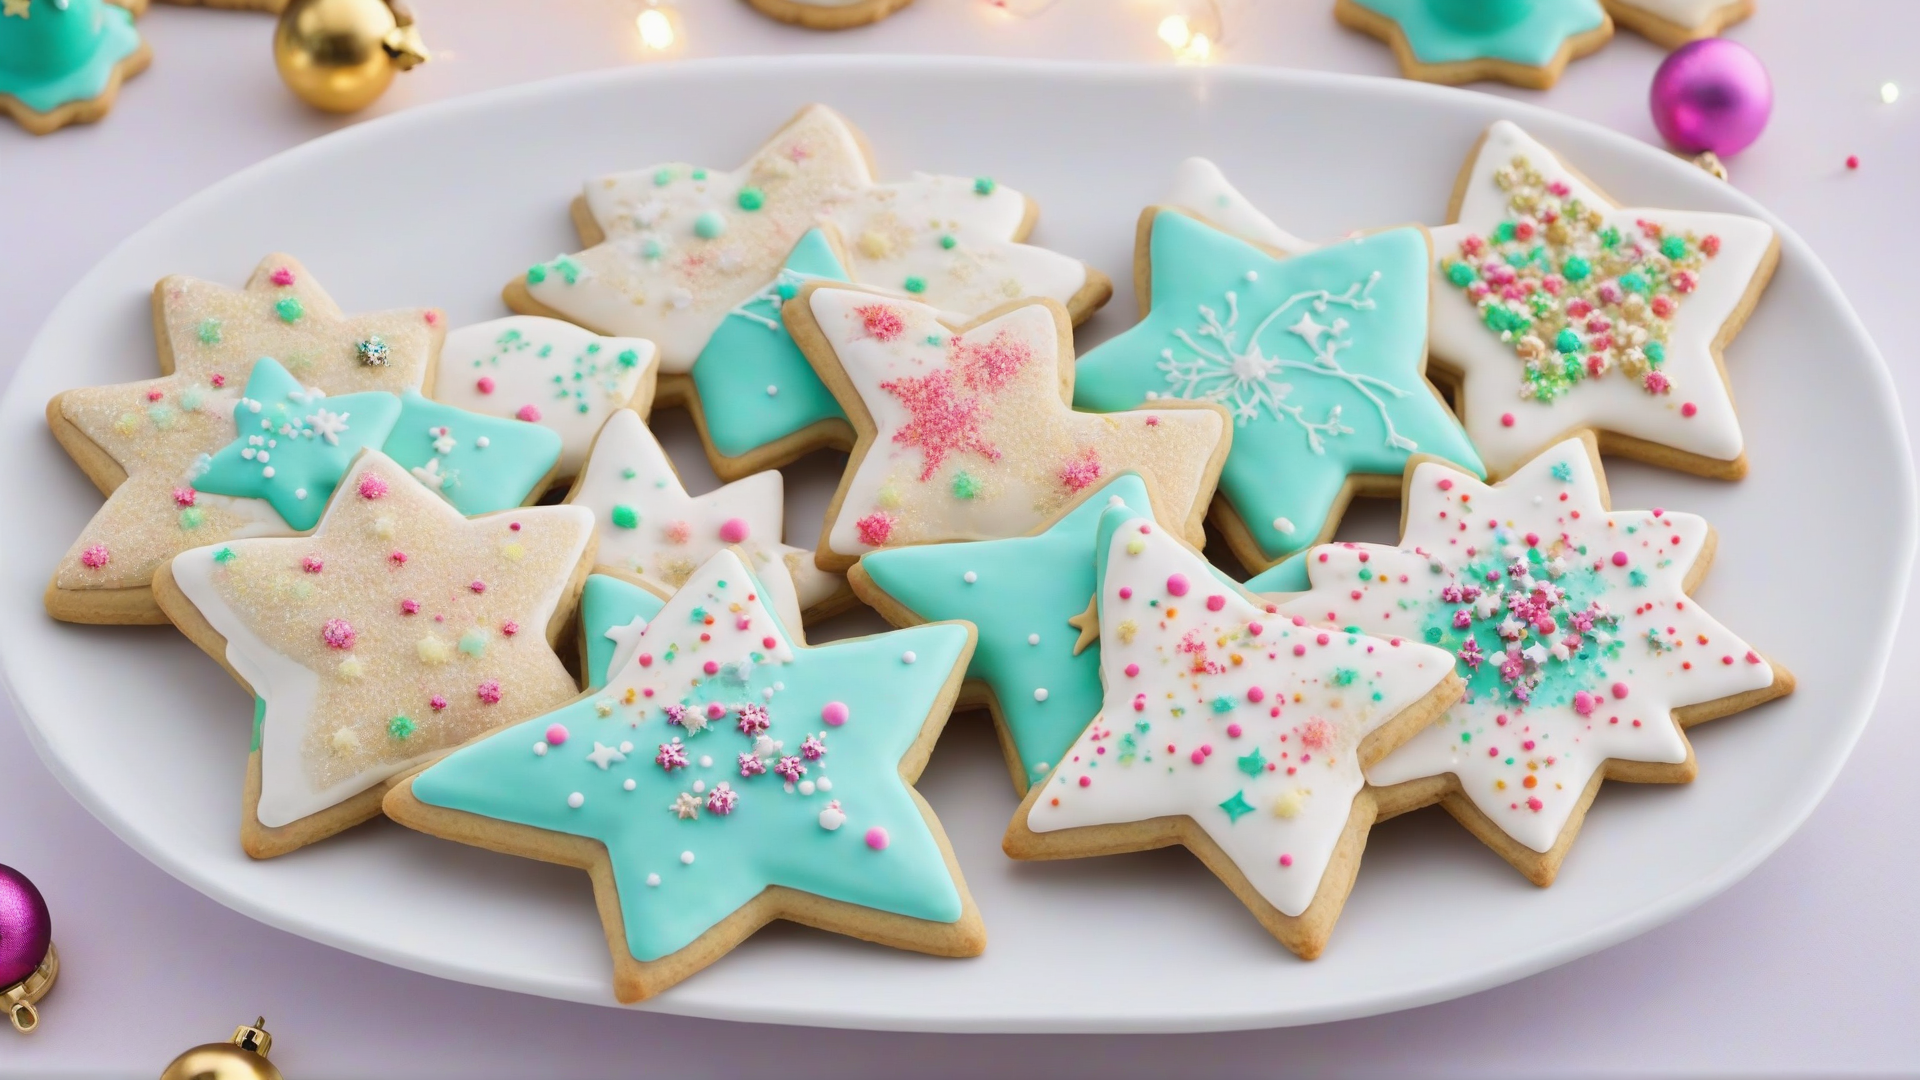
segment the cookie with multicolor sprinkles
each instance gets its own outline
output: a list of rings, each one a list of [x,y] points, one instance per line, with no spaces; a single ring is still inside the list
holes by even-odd
[[[481,734],[543,712],[574,696],[578,688],[555,652],[591,563],[594,538],[591,512],[573,506],[525,507],[469,519],[386,455],[366,449],[342,479],[313,533],[305,536],[238,539],[181,553],[155,573],[153,592],[165,615],[257,699],[254,747],[249,759],[241,834],[243,847],[255,859],[285,854],[376,816],[391,778]]]
[[[1684,728],[1790,694],[1794,679],[1689,598],[1711,565],[1717,538],[1703,518],[1667,510],[1612,511],[1593,435],[1561,441],[1493,487],[1447,463],[1424,458],[1409,464],[1403,498],[1403,534],[1399,545],[1335,544],[1313,549],[1301,563],[1308,582],[1261,582],[1266,588],[1309,587],[1279,605],[1282,614],[1427,642],[1451,653],[1468,693],[1435,724],[1365,771],[1385,817],[1436,802],[1539,886],[1552,883],[1604,779],[1643,783],[1687,783],[1698,771]]]
[[[969,623],[935,623],[811,648],[796,643],[742,558],[727,549],[701,566],[623,647],[604,683],[568,703],[462,748],[400,782],[385,798],[386,814],[405,826],[458,842],[588,870],[612,955],[615,997],[626,1002],[652,997],[711,964],[770,920],[785,919],[878,943],[940,956],[973,956],[985,948],[984,928],[939,820],[913,787],[955,700],[975,639]]]

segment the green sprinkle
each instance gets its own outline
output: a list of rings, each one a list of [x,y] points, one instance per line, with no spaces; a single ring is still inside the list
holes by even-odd
[[[410,737],[416,730],[416,725],[410,718],[404,715],[396,715],[389,722],[387,726],[388,735],[397,740],[404,741]]]
[[[1649,362],[1656,366],[1664,362],[1666,358],[1666,351],[1663,343],[1659,341],[1648,341],[1643,347],[1643,351]]]
[[[1669,235],[1662,240],[1660,247],[1662,255],[1671,260],[1681,259],[1686,253],[1687,249],[1686,241],[1682,236],[1674,235]]]
[[[640,518],[634,507],[626,504],[616,504],[613,508],[611,514],[612,521],[618,528],[631,529],[637,528]]]
[[[703,168],[696,168],[691,171],[690,175],[693,180],[700,181],[704,181],[708,176],[708,172]]]
[[[297,296],[287,296],[276,302],[275,310],[282,321],[289,323],[297,322],[305,314],[303,304]]]
[[[619,365],[625,368],[631,368],[636,366],[638,362],[637,351],[630,349],[622,351],[617,357]]]
[[[1554,478],[1563,482],[1571,482],[1573,476],[1570,464],[1566,462],[1561,462],[1554,465],[1551,469],[1551,474]]]
[[[1219,695],[1210,704],[1212,711],[1217,714],[1229,713],[1235,706],[1235,702],[1231,697],[1224,695]]]
[[[658,240],[653,238],[647,238],[642,245],[642,256],[650,260],[660,258],[664,249]]]
[[[1369,581],[1373,579],[1373,573],[1371,569],[1363,566],[1358,573],[1358,578],[1363,581]]]
[[[180,528],[189,531],[196,529],[204,523],[204,514],[202,510],[196,507],[187,507],[180,512],[179,519]]]
[[[958,242],[956,237],[950,234],[946,234],[941,236],[939,243],[942,248],[950,250],[956,246]]]
[[[1245,799],[1242,791],[1236,791],[1230,798],[1217,805],[1229,815],[1230,821],[1235,822],[1241,817],[1253,811],[1253,807]]]
[[[223,547],[214,553],[213,557],[216,563],[225,564],[235,560],[238,556],[230,547]]]
[[[199,340],[204,344],[211,345],[220,343],[222,339],[222,325],[219,319],[207,318],[200,322],[197,329]]]
[[[903,286],[906,291],[913,294],[918,294],[924,292],[926,288],[926,283],[921,277],[915,276],[909,276],[904,281]]]
[[[975,498],[981,493],[982,485],[978,478],[965,471],[959,471],[954,477],[952,483],[952,492],[956,498],[969,500]]]
[[[1621,288],[1629,292],[1645,295],[1650,291],[1650,283],[1645,276],[1636,271],[1632,271],[1620,276],[1619,283]]]
[[[741,188],[737,196],[738,205],[743,209],[749,211],[757,211],[765,205],[765,196],[761,189],[749,186]]]
[[[577,283],[580,272],[580,267],[568,257],[563,256],[553,261],[553,266],[562,276],[566,284],[572,285]]]
[[[694,229],[697,236],[704,239],[714,239],[724,235],[727,229],[726,219],[716,211],[709,210],[701,213],[695,220]]]
[[[976,194],[983,196],[991,195],[997,187],[996,181],[989,177],[979,177],[974,180],[973,189]]]
[[[1470,285],[1475,281],[1476,275],[1472,267],[1464,262],[1454,261],[1447,267],[1447,275],[1449,280],[1454,286],[1464,288]]]
[[[543,283],[547,276],[546,268],[542,265],[533,265],[526,271],[526,280],[528,284],[535,285]]]
[[[1628,576],[1630,585],[1638,587],[1645,585],[1648,579],[1644,571],[1637,568],[1630,571]]]
[[[1471,732],[1462,732],[1459,740],[1463,743],[1470,743],[1472,738]]]
[[[664,186],[670,183],[673,178],[673,171],[669,168],[663,167],[656,170],[653,176],[653,181],[656,186]]]
[[[1496,242],[1505,243],[1512,241],[1515,235],[1515,226],[1513,222],[1505,221],[1496,226],[1493,236]]]
[[[1618,247],[1624,236],[1615,226],[1607,226],[1601,230],[1599,237],[1602,244],[1608,248]]]
[[[1563,264],[1562,271],[1564,277],[1570,282],[1578,282],[1584,280],[1591,272],[1590,263],[1584,258],[1577,255],[1568,257]]]
[[[1240,770],[1250,777],[1258,777],[1265,769],[1266,761],[1257,746],[1250,754],[1237,758],[1237,765]]]
[[[1428,626],[1424,632],[1424,636],[1429,643],[1439,643],[1444,635],[1442,629],[1436,626]]]
[[[637,472],[633,467],[629,467],[622,470],[622,477],[629,480],[633,479],[637,476]]]
[[[1357,670],[1349,668],[1337,668],[1331,680],[1333,685],[1344,687],[1352,684],[1357,677]]]
[[[482,656],[485,652],[487,644],[487,637],[483,630],[475,628],[467,631],[463,634],[458,643],[458,648],[462,653],[477,658]]]
[[[1561,329],[1555,338],[1555,348],[1563,354],[1571,354],[1579,351],[1582,343],[1578,334],[1570,327]]]

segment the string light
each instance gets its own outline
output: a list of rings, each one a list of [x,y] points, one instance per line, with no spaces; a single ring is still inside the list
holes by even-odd
[[[1160,39],[1177,52],[1187,46],[1193,37],[1186,20],[1181,16],[1176,14],[1165,17],[1159,24],[1158,35]]]
[[[1880,97],[1884,104],[1892,104],[1898,100],[1900,93],[1899,87],[1894,82],[1885,82],[1880,88]]]
[[[1202,28],[1197,28],[1186,15],[1177,13],[1168,15],[1159,22],[1156,32],[1159,39],[1173,51],[1176,62],[1182,64],[1208,64],[1212,59],[1220,21],[1218,7],[1212,0],[1208,0],[1200,12]],[[1216,34],[1208,34],[1207,29],[1215,30]]]
[[[641,11],[635,22],[643,45],[650,50],[664,51],[672,47],[676,39],[675,31],[671,21],[664,11],[654,7],[649,7]]]

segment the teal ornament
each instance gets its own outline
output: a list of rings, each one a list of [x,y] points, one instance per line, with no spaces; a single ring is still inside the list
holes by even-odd
[[[1076,368],[1075,408],[1104,412],[1138,408],[1151,397],[1214,401],[1228,408],[1236,421],[1232,444],[1219,487],[1258,550],[1236,553],[1251,565],[1266,566],[1304,549],[1330,533],[1330,516],[1351,476],[1398,476],[1412,453],[1436,454],[1480,476],[1485,472],[1462,427],[1424,378],[1428,316],[1428,241],[1418,228],[1397,228],[1280,259],[1185,214],[1162,210],[1152,220],[1149,241],[1151,308],[1137,326],[1081,357]]]
[[[361,449],[381,446],[401,414],[401,401],[390,393],[373,391],[328,398],[323,391],[305,388],[273,358],[262,358],[254,365],[243,395],[233,411],[238,437],[207,460],[192,484],[209,493],[266,500],[293,530],[306,531],[316,526],[334,489]]]
[[[144,68],[146,51],[129,10],[98,0],[0,0],[0,107],[6,107],[31,130],[43,133],[60,125],[37,123],[12,107],[16,103],[30,113],[46,114],[64,106],[101,98],[125,76]]]
[[[781,319],[781,306],[806,280],[850,281],[825,234],[813,228],[795,246],[775,279],[728,313],[694,362],[692,376],[700,403],[703,435],[721,457],[738,458],[823,420],[845,420],[845,414],[790,337]]]
[[[1016,755],[1023,788],[1042,781],[1101,709],[1103,698],[1097,641],[1075,656],[1079,632],[1067,620],[1084,613],[1093,596],[1095,543],[1102,514],[1116,501],[1136,511],[1151,512],[1146,486],[1136,473],[1120,474],[1038,535],[985,541],[921,545],[874,551],[863,557],[859,567],[880,590],[924,620],[964,619],[977,625],[978,641],[966,675],[993,690],[997,716]],[[1045,700],[1036,700],[1035,690],[1045,688]]]
[[[1548,67],[1556,62],[1569,39],[1592,32],[1608,22],[1599,0],[1344,0],[1356,6],[1395,21],[1415,59],[1422,64],[1464,63],[1479,60],[1499,60],[1526,67]]]
[[[708,561],[673,595],[638,639],[634,659],[613,672],[605,690],[453,752],[411,781],[412,795],[427,804],[600,842],[606,849],[629,954],[642,962],[683,949],[774,884],[838,901],[937,923],[958,924],[966,913],[955,876],[899,768],[943,697],[945,685],[970,652],[970,629],[960,624],[933,624],[811,648],[795,646],[744,564],[729,550]],[[766,730],[745,735],[736,720],[750,704],[765,708]],[[720,708],[712,722],[670,723],[666,704],[705,718],[709,704]],[[698,641],[698,611],[727,613],[709,627],[711,641]],[[788,756],[807,769],[798,783],[779,774]],[[743,775],[740,755],[758,756],[767,771]],[[626,689],[655,688],[657,696],[624,703]],[[804,757],[808,738],[825,747],[817,758]],[[566,741],[546,741],[563,727]]]
[[[640,630],[657,615],[666,602],[650,590],[609,575],[593,574],[585,582],[581,602],[581,618],[585,650],[583,673],[588,689],[598,689],[606,684],[616,654],[622,645],[636,639]]]
[[[537,424],[482,414],[431,400],[410,389],[400,395],[400,416],[382,450],[428,488],[435,491],[466,517],[522,506],[552,471],[561,454],[562,438],[557,432]]]

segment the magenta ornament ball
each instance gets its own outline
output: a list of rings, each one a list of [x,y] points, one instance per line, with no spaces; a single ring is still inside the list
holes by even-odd
[[[28,878],[10,867],[0,864],[0,990],[17,984],[32,974],[45,957],[51,944],[51,917],[43,896]]]
[[[1650,106],[1654,122],[1664,139],[1675,149],[1688,154],[1710,151],[1725,158],[1745,148],[1760,135],[1769,120],[1773,98],[1771,80],[1763,63],[1748,48],[1727,39],[1710,38],[1689,43],[1669,55],[1656,72],[1650,89]]]

